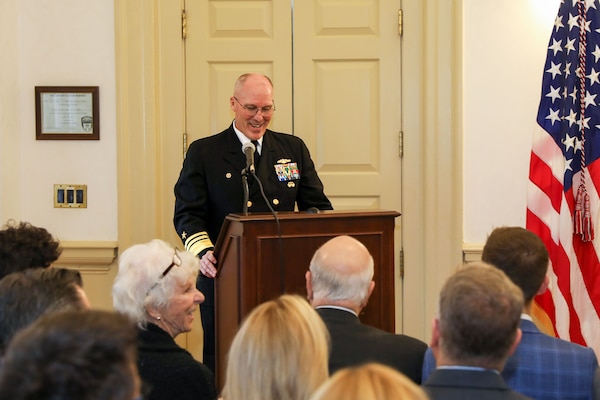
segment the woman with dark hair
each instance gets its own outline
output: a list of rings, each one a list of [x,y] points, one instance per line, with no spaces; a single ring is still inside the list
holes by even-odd
[[[84,290],[81,274],[76,270],[54,267],[52,268],[29,268],[22,271],[10,273],[0,280],[0,357],[4,352],[6,347],[15,334],[44,315],[65,311],[90,309],[90,303]]]
[[[35,226],[27,222],[18,222],[14,220],[9,220],[0,231],[0,278],[12,272],[21,271],[29,268],[42,267],[49,267],[58,259],[62,252],[59,241],[52,236],[45,228]]]
[[[139,398],[141,385],[136,366],[136,330],[134,325],[127,317],[114,312],[95,310],[68,311],[46,315],[18,333],[11,342],[8,348],[0,370],[0,399],[23,400],[31,399],[46,400],[58,399],[65,400],[133,400]]]

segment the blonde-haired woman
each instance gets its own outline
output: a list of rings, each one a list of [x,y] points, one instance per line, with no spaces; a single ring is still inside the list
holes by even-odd
[[[310,400],[342,399],[347,400],[377,400],[381,399],[392,400],[428,400],[428,396],[418,385],[396,370],[384,365],[375,363],[369,363],[354,367],[350,367],[339,370],[314,393]]]
[[[273,400],[307,400],[312,394],[328,377],[328,347],[329,337],[327,329],[319,316],[306,300],[297,295],[283,295],[276,299],[265,302],[254,309],[243,322],[232,343],[229,354],[223,396],[223,400],[246,400],[250,399]]]

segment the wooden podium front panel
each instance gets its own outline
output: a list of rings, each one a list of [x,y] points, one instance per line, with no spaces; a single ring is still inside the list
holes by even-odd
[[[323,244],[336,235],[319,234],[308,237],[302,236],[286,235],[282,232],[282,238],[264,236],[257,238],[256,247],[256,278],[255,291],[248,293],[248,302],[258,304],[278,296],[282,293],[292,293],[306,296],[305,274],[308,270],[311,259],[315,251]],[[393,257],[391,261],[391,275],[383,274],[381,270],[386,268],[382,262],[382,251],[380,233],[374,233],[349,234],[365,244],[373,256],[376,270],[375,275],[376,285],[368,304],[361,314],[360,318],[362,322],[391,332],[395,329],[394,320],[389,321],[385,307],[388,302],[383,296],[386,286],[391,282],[393,291],[393,280],[388,279],[393,276]],[[265,262],[262,254],[278,255]],[[393,296],[390,300],[393,308],[394,302]]]
[[[217,258],[219,262],[219,274],[215,280],[215,302],[217,353],[217,382],[222,385],[224,379],[225,357],[239,325],[247,314],[258,304],[277,297],[283,293],[294,293],[306,297],[305,276],[314,252],[329,239],[339,235],[350,235],[362,242],[374,257],[375,271],[374,278],[376,285],[368,303],[360,316],[362,322],[390,332],[395,332],[394,265],[394,229],[397,212],[375,211],[347,212],[326,211],[317,214],[301,213],[278,213],[279,225],[271,214],[233,214],[228,216],[216,246]]]

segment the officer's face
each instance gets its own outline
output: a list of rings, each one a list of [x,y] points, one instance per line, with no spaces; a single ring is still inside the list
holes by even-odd
[[[274,112],[274,105],[272,93],[272,88],[268,80],[261,76],[257,76],[248,78],[241,89],[230,99],[230,105],[235,114],[235,126],[251,140],[257,140],[263,136],[269,124]]]

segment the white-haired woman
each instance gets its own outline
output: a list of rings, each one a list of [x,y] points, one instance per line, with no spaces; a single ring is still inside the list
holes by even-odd
[[[127,315],[136,321],[139,329],[138,346],[138,366],[140,375],[145,384],[150,386],[149,400],[190,400],[217,399],[217,394],[213,375],[208,367],[194,359],[190,353],[176,344],[174,339],[181,333],[190,331],[198,305],[204,301],[204,295],[196,289],[196,279],[199,269],[199,259],[188,252],[180,250],[157,238],[147,243],[135,245],[125,250],[120,256],[118,273],[113,286],[113,302],[116,310]]]

